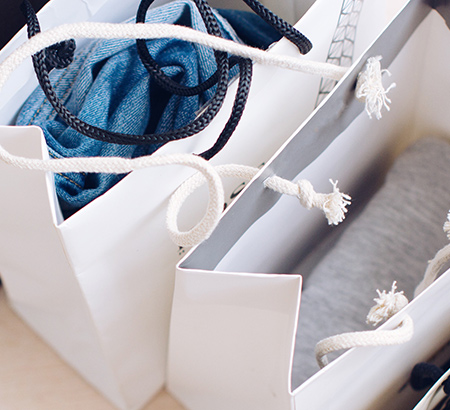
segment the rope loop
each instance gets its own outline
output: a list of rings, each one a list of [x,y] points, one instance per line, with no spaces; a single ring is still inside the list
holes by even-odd
[[[294,27],[282,19],[267,8],[257,0],[243,0],[251,9],[275,29],[284,37],[297,46],[301,54],[307,54],[312,48],[312,44],[308,38],[307,38]]]
[[[407,314],[401,323],[393,330],[380,330],[364,331],[343,333],[323,339],[316,344],[315,350],[316,360],[320,368],[325,367],[328,363],[327,354],[337,351],[357,347],[382,346],[397,345],[405,343],[412,339],[414,331],[414,326],[412,318]],[[377,291],[379,297],[374,299],[376,304],[370,311],[367,318],[367,322],[375,325],[392,317],[407,305],[408,301],[402,292],[396,292],[397,287],[395,281],[389,293]]]

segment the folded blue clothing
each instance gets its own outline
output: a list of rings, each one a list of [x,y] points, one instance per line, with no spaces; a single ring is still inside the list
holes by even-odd
[[[188,97],[173,95],[156,85],[139,59],[135,41],[129,39],[96,40],[76,51],[74,60],[66,69],[51,71],[50,78],[57,95],[71,112],[85,122],[110,131],[132,134],[160,133],[180,128],[195,119],[197,113],[214,94],[214,87],[199,95]],[[58,158],[68,157],[113,156],[132,158],[153,153],[161,146],[157,144],[127,146],[103,142],[86,137],[67,126],[57,115],[39,86],[23,106],[16,121],[16,125],[36,125],[42,127],[51,157]],[[160,65],[166,74],[179,83],[191,87],[203,82],[213,74],[217,68],[213,50],[202,46],[175,39],[154,39],[146,42],[152,56]],[[116,184],[125,175],[72,173],[55,175],[56,191],[64,217],[68,217]],[[215,11],[223,37],[264,48],[281,37],[275,30],[253,13],[225,9],[222,13],[229,18],[244,37],[239,39],[234,28],[219,12]],[[168,23],[187,26],[206,33],[205,25],[195,4],[188,0],[176,0],[160,7],[150,9],[147,14],[146,23]],[[238,74],[238,67],[230,70],[230,76]],[[248,30],[250,26],[255,26],[255,30]]]

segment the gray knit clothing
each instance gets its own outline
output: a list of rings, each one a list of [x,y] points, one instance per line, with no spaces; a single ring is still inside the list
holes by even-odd
[[[428,138],[422,140],[410,147],[398,158],[388,174],[384,184],[368,203],[359,216],[350,224],[336,243],[306,278],[302,295],[292,377],[293,387],[297,387],[318,370],[314,354],[314,348],[317,342],[326,337],[345,332],[372,329],[365,321],[367,313],[374,304],[377,289],[389,291],[394,280],[398,282],[398,290],[403,290],[410,301],[413,297],[414,289],[423,276],[427,263],[448,241],[442,229],[450,204],[450,144],[441,140]]]

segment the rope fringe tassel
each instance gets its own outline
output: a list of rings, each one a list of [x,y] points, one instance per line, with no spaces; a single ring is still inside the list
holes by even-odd
[[[405,295],[403,291],[399,292],[396,292],[397,288],[396,281],[394,281],[391,291],[387,293],[384,289],[382,293],[377,288],[377,292],[379,297],[374,299],[376,305],[372,307],[367,316],[366,322],[375,326],[387,320],[406,306],[409,302]]]
[[[355,95],[358,100],[365,103],[365,109],[370,119],[374,115],[378,120],[382,118],[381,112],[383,107],[388,111],[390,111],[389,105],[392,101],[387,97],[387,93],[397,85],[393,83],[385,90],[382,83],[382,75],[385,73],[390,76],[391,74],[388,70],[384,69],[382,71],[380,61],[383,57],[377,56],[368,59],[365,70],[359,73],[356,88]]]
[[[316,358],[318,364],[321,369],[329,363],[326,355],[332,352],[357,347],[386,346],[403,344],[411,340],[414,330],[414,326],[413,321],[410,316],[406,316],[398,327],[392,330],[381,330],[345,333],[324,339],[317,343],[315,350]]]

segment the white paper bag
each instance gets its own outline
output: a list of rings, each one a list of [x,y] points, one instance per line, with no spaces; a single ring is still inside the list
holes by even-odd
[[[414,320],[414,337],[409,343],[399,346],[353,349],[340,357],[295,390],[291,386],[291,371],[301,293],[302,277],[292,273],[292,267],[307,255],[312,242],[321,236],[326,225],[320,212],[303,210],[294,198],[280,196],[264,188],[263,181],[274,174],[290,180],[309,179],[318,191],[327,192],[328,178],[338,179],[342,191],[351,193],[358,185],[367,183],[369,176],[382,175],[393,158],[405,147],[418,138],[427,135],[450,138],[450,119],[447,112],[450,81],[447,71],[450,61],[450,31],[441,17],[422,1],[411,0],[390,26],[378,38],[324,103],[281,148],[226,211],[218,227],[208,240],[196,248],[178,265],[171,322],[168,387],[172,394],[190,410],[242,410],[247,409],[270,410],[362,410],[411,408],[404,405],[411,399],[399,393],[408,382],[410,372],[415,363],[426,360],[450,339],[450,331],[444,319],[450,313],[450,271],[445,274],[381,328],[394,329],[407,314]],[[380,121],[367,118],[352,93],[357,74],[369,56],[381,55],[397,86],[389,95],[392,99],[391,111],[385,113]]]
[[[170,241],[165,226],[165,212],[169,196],[193,171],[177,166],[133,172],[106,193],[66,220],[62,220],[54,190],[52,176],[37,172],[18,170],[0,163],[0,187],[2,194],[0,209],[0,272],[10,303],[16,312],[71,365],[120,409],[138,409],[162,387],[166,378],[166,360],[175,266],[184,252]],[[238,128],[225,148],[213,159],[213,163],[237,162],[257,166],[266,161],[314,109],[320,82],[319,78],[270,67],[256,65],[247,107]],[[47,158],[47,152],[42,134],[37,127],[10,127],[22,104],[37,85],[31,62],[27,61],[15,71],[3,89],[0,104],[0,143],[10,152],[32,158]],[[133,15],[139,1],[126,2],[115,0],[51,0],[38,15],[43,31],[62,23],[93,20],[97,21],[120,22]],[[314,42],[314,48],[307,58],[313,60],[326,60],[342,7],[342,0],[319,0],[297,26]],[[165,145],[157,154],[201,152],[212,145],[227,119],[234,99],[236,84],[231,84],[223,109],[207,129],[197,136]],[[366,0],[352,51],[356,57],[374,39],[386,20],[386,1]],[[190,203],[183,211],[182,219],[188,224],[197,220],[203,210],[197,203]],[[1,60],[26,40],[23,29],[0,53]],[[296,55],[295,47],[283,39],[270,52]],[[235,186],[233,182],[226,188],[231,196]],[[84,42],[77,39],[79,47]]]

